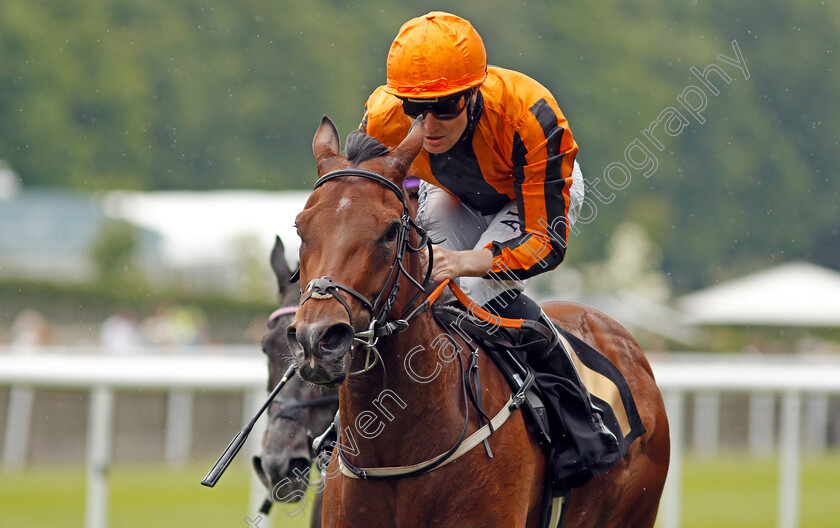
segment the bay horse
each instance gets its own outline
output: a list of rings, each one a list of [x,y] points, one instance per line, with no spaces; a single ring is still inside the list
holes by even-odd
[[[336,394],[327,394],[323,388],[304,381],[297,375],[288,380],[283,390],[268,408],[269,422],[263,438],[261,454],[252,458],[253,468],[262,483],[269,492],[269,501],[283,503],[302,503],[299,507],[285,514],[291,517],[297,516],[309,508],[312,512],[310,528],[320,528],[323,490],[309,482],[308,477],[312,462],[311,445],[312,437],[321,434],[332,422],[338,407],[338,400]],[[277,281],[280,306],[269,318],[267,331],[262,340],[262,348],[268,359],[269,391],[277,385],[292,360],[286,338],[286,328],[293,318],[300,298],[298,286],[291,283],[292,272],[284,256],[284,246],[280,237],[276,237],[270,258],[271,267]],[[312,503],[308,505],[307,486],[316,489]]]
[[[460,340],[461,347],[441,346],[443,330],[417,297],[425,266],[420,250],[429,240],[407,215],[408,207],[399,187],[423,144],[422,119],[418,118],[401,144],[389,150],[360,131],[349,135],[346,155],[341,155],[338,132],[325,115],[312,141],[319,179],[296,224],[301,240],[299,273],[304,296],[287,335],[301,377],[322,386],[339,387],[340,437],[329,463],[323,510],[324,527],[374,526],[531,527],[539,526],[546,478],[546,457],[521,413],[515,413],[488,438],[489,449],[471,449],[451,463],[442,464],[439,457],[453,452],[453,444],[481,428],[477,413],[470,414],[463,367],[476,355],[486,416],[501,414],[510,402],[511,387],[489,357]],[[629,385],[646,432],[632,443],[622,461],[572,491],[565,522],[568,528],[653,527],[669,461],[669,432],[664,406],[650,367],[639,345],[620,324],[597,310],[573,303],[545,303],[544,310],[556,323],[605,355],[620,371]],[[373,475],[376,469],[399,467],[410,475],[393,478]]]

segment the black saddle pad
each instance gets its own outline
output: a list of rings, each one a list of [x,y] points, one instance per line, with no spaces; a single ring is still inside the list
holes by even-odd
[[[627,382],[614,364],[599,352],[575,336],[563,330],[559,329],[571,349],[570,354],[583,384],[589,393],[592,405],[600,411],[593,416],[595,424],[584,419],[590,412],[589,408],[574,409],[580,400],[576,396],[579,387],[569,379],[546,373],[536,373],[536,381],[542,392],[549,414],[555,421],[562,420],[565,437],[555,438],[552,444],[556,450],[549,462],[551,474],[557,483],[564,482],[571,487],[581,486],[593,476],[603,472],[616,464],[626,453],[631,443],[646,431],[643,425]],[[597,423],[599,417],[605,427]]]

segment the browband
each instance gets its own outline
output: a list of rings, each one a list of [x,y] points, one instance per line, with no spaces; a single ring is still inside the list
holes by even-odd
[[[369,179],[384,185],[396,194],[403,204],[407,207],[407,203],[405,194],[402,188],[387,178],[375,172],[357,168],[342,168],[327,173],[320,177],[313,186],[315,190],[324,183],[333,179],[346,176],[355,176]]]

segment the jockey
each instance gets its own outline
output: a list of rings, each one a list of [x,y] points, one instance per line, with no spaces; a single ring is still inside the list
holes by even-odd
[[[433,280],[455,279],[471,299],[490,312],[503,317],[536,320],[553,331],[553,326],[537,303],[523,293],[526,278],[554,269],[564,258],[569,228],[578,216],[584,193],[583,178],[575,158],[578,147],[553,96],[540,84],[521,73],[487,65],[484,43],[469,21],[448,13],[432,12],[404,23],[392,45],[387,60],[387,84],[376,89],[368,100],[360,129],[390,147],[400,143],[417,117],[423,115],[424,145],[410,172],[421,179],[417,220],[441,244],[434,246]],[[556,338],[550,347],[542,336],[528,350],[527,361],[535,371],[558,373],[577,381],[576,369]]]
[[[392,44],[387,58],[387,84],[376,89],[368,98],[360,129],[390,148],[402,142],[416,117],[423,116],[424,147],[413,163],[410,174],[421,179],[417,220],[439,244],[434,246],[432,280],[454,279],[476,304],[501,317],[537,321],[545,331],[530,330],[519,336],[529,365],[537,374],[537,383],[544,387],[564,387],[562,396],[547,397],[563,433],[552,441],[559,454],[569,447],[561,438],[570,435],[579,449],[570,456],[552,458],[550,473],[573,486],[582,485],[594,472],[569,469],[584,460],[596,467],[600,461],[609,460],[619,450],[617,438],[604,423],[603,410],[594,405],[570,355],[575,353],[563,347],[556,328],[537,303],[523,293],[526,279],[554,268],[564,259],[569,229],[578,217],[584,194],[583,176],[575,159],[578,147],[553,95],[538,82],[521,73],[487,65],[484,43],[470,22],[449,13],[432,12],[404,23]]]

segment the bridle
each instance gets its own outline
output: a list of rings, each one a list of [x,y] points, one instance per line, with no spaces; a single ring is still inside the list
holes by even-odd
[[[399,198],[403,206],[399,230],[397,234],[395,256],[388,276],[376,298],[372,301],[351,287],[333,280],[327,276],[310,280],[303,291],[299,306],[311,299],[321,300],[334,298],[346,309],[351,325],[354,329],[352,310],[341,291],[357,300],[372,315],[370,324],[367,330],[354,333],[354,340],[368,350],[368,357],[365,361],[365,367],[359,373],[368,371],[377,362],[369,363],[371,350],[378,359],[376,347],[379,338],[405,330],[408,326],[408,321],[420,312],[424,305],[422,304],[406,315],[408,311],[422,294],[426,292],[425,286],[429,281],[433,264],[432,242],[426,231],[411,218],[407,199],[402,188],[382,175],[372,171],[356,168],[342,168],[328,173],[320,177],[315,184],[313,190],[318,188],[329,181],[344,177],[359,177],[368,179],[386,187]],[[418,290],[398,319],[387,321],[387,317],[396,301],[400,286],[400,275],[404,275]],[[429,263],[422,285],[404,267],[404,258],[406,253],[416,253],[428,247]],[[411,245],[410,233],[413,228],[421,238],[417,247]],[[299,280],[299,268],[293,276],[292,281]]]
[[[299,306],[288,306],[279,308],[273,312],[269,317],[267,323],[267,329],[272,330],[277,327],[280,319],[284,317],[287,317],[296,315]]]

